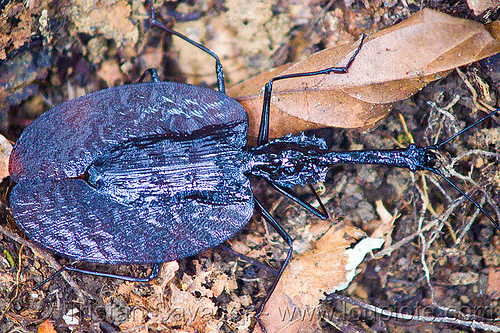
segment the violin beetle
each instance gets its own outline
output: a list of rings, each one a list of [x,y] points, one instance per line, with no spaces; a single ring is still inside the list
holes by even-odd
[[[146,70],[139,83],[105,89],[65,102],[44,113],[27,128],[16,143],[10,157],[9,168],[13,185],[9,198],[10,208],[16,222],[28,237],[43,247],[70,259],[107,264],[153,264],[154,268],[148,277],[140,278],[90,271],[68,265],[62,269],[134,281],[149,281],[158,274],[158,264],[191,256],[221,243],[230,238],[248,222],[256,207],[289,246],[288,254],[256,317],[263,329],[259,316],[290,259],[292,251],[292,239],[253,194],[248,175],[263,177],[269,184],[319,217],[326,218],[328,214],[322,205],[317,209],[299,198],[291,188],[296,185],[307,185],[325,180],[329,167],[336,164],[379,164],[407,168],[412,171],[427,170],[442,176],[456,189],[479,208],[498,228],[496,221],[465,193],[443,176],[436,165],[437,156],[435,151],[465,131],[497,113],[493,112],[439,144],[426,147],[410,146],[404,149],[331,152],[323,139],[304,135],[289,135],[269,142],[269,109],[273,82],[307,76],[346,73],[362,46],[363,39],[345,66],[310,72],[274,77],[265,87],[261,126],[256,148],[245,148],[249,118],[242,106],[225,94],[223,70],[219,59],[211,50],[158,23],[151,4],[151,24],[184,40],[215,58],[219,91],[187,84],[160,81],[155,69]],[[142,82],[149,73],[153,82]]]

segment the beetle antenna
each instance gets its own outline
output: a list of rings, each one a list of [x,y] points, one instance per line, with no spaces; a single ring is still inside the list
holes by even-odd
[[[499,108],[480,119],[474,123],[461,130],[447,139],[438,144],[430,146],[431,149],[438,149],[452,140],[466,131],[474,127],[480,123],[496,114],[500,111],[500,108]]]
[[[494,224],[496,228],[500,231],[500,226],[497,221],[494,220],[481,206],[468,195],[458,187],[440,171],[436,168],[426,167],[425,169],[432,172],[437,175],[444,179],[456,190],[472,203],[477,208]],[[480,120],[480,121],[484,120],[484,118]],[[445,142],[450,140],[449,139],[445,141]]]

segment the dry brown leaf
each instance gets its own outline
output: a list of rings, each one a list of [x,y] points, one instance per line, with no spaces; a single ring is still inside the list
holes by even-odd
[[[205,297],[198,298],[189,291],[183,291],[173,284],[169,285],[171,293],[170,301],[167,307],[171,313],[163,323],[172,326],[182,326],[195,328],[201,331],[205,331],[213,325],[212,321],[217,321],[213,316],[217,309],[214,303],[209,298]]]
[[[37,332],[40,333],[57,333],[54,327],[54,325],[52,321],[48,319],[39,325]]]
[[[500,267],[490,266],[489,269],[488,278],[488,282],[487,295],[493,299],[495,299],[495,300],[500,298]]]
[[[454,272],[450,274],[450,281],[451,285],[466,285],[475,284],[479,282],[479,274],[475,272]]]
[[[148,333],[148,329],[145,323],[145,319],[147,312],[141,308],[137,308],[132,310],[127,320],[119,325],[120,330],[124,331],[128,330],[135,333]]]
[[[113,39],[119,45],[124,46],[125,53],[130,56],[135,54],[134,45],[136,45],[139,39],[139,33],[137,24],[134,24],[134,11],[139,11],[145,16],[144,6],[138,6],[136,1],[132,5],[125,1],[106,1],[98,2],[82,0],[72,1],[72,5],[69,9],[68,17],[72,20],[75,25],[75,30],[81,33],[85,33],[91,36],[99,35],[109,39]],[[99,59],[98,55],[90,55],[93,59]]]
[[[2,179],[8,176],[9,176],[8,163],[11,151],[12,151],[12,144],[2,135],[0,135],[0,179]]]
[[[312,249],[297,257],[289,264],[272,295],[265,306],[261,319],[268,332],[313,332],[318,330],[317,320],[319,300],[324,297],[324,293],[345,289],[354,276],[356,268],[368,252],[382,245],[383,240],[378,238],[365,238],[365,233],[356,227],[339,224],[329,229]],[[261,332],[257,324],[254,332]],[[350,248],[353,243],[357,243],[354,248]]]
[[[479,15],[483,13],[489,9],[494,10],[499,8],[500,6],[500,2],[497,0],[467,0],[467,3],[469,7],[473,10],[475,15]]]
[[[211,289],[215,297],[218,297],[225,291],[229,294],[238,288],[238,285],[235,278],[224,274],[221,274],[219,278],[215,282],[212,286]]]
[[[28,6],[24,7],[22,3],[12,2],[3,3],[2,14],[0,17],[0,60],[6,60],[8,52],[12,52],[12,48],[18,49],[26,43],[31,38],[31,11]]]
[[[289,133],[327,126],[350,128],[364,128],[372,126],[389,112],[393,102],[410,97],[430,82],[446,75],[452,69],[473,62],[500,52],[500,42],[494,39],[481,23],[457,18],[429,9],[424,9],[403,22],[377,33],[366,40],[359,54],[347,74],[331,74],[284,80],[275,82],[272,95],[270,137],[279,137]],[[294,65],[264,73],[232,88],[228,94],[240,102],[250,115],[249,137],[256,138],[261,115],[264,83],[274,76],[320,70],[328,67],[345,65],[357,46],[357,42],[344,47],[327,49],[317,53],[305,60]]]
[[[116,62],[117,61],[109,60],[102,63],[100,68],[97,72],[97,75],[105,81],[110,87],[117,86],[123,83],[125,76]]]
[[[391,246],[392,242],[392,232],[394,227],[394,223],[398,215],[394,216],[386,209],[384,205],[382,200],[376,200],[375,203],[377,213],[380,218],[378,222],[378,225],[375,230],[371,233],[371,237],[379,237],[385,239],[385,247]]]

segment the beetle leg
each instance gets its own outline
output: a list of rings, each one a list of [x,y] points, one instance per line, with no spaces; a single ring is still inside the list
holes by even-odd
[[[157,70],[154,68],[149,68],[142,74],[138,82],[141,83],[148,74],[150,74],[152,81],[156,83],[160,81]]]
[[[313,187],[309,183],[308,185],[315,197],[319,204],[321,209],[318,209],[312,206],[308,203],[300,198],[296,192],[289,188],[284,187],[279,185],[272,182],[268,182],[273,188],[282,194],[286,196],[300,205],[313,214],[322,219],[328,219],[329,215],[324,205],[319,196]]]
[[[347,73],[349,69],[359,52],[363,44],[365,37],[363,34],[361,41],[359,45],[350,58],[348,62],[345,66],[341,67],[332,67],[317,71],[291,74],[280,76],[275,77],[270,80],[265,86],[263,106],[261,121],[257,143],[257,145],[262,145],[268,143],[269,127],[269,119],[271,96],[273,82],[278,80],[318,75],[334,73],[341,74]]]
[[[186,36],[172,29],[165,26],[161,23],[155,19],[155,14],[152,0],[150,0],[150,10],[151,14],[150,19],[150,24],[157,27],[166,32],[176,36],[182,39],[192,45],[205,52],[214,58],[216,62],[216,73],[218,85],[218,90],[223,93],[225,93],[225,89],[223,69],[219,57],[212,51],[206,47],[192,40]]]
[[[286,259],[279,270],[276,278],[273,284],[268,292],[257,313],[256,316],[257,321],[264,332],[266,332],[264,325],[261,321],[260,317],[264,309],[266,304],[276,287],[284,271],[290,260],[293,249],[291,237],[287,233],[272,216],[262,205],[256,198],[254,200],[257,207],[260,212],[264,218],[275,230],[282,238],[288,244],[289,248]]]
[[[55,273],[46,279],[36,286],[31,289],[36,290],[45,284],[64,271],[72,271],[90,275],[97,276],[112,278],[133,282],[148,282],[157,277],[159,272],[159,264],[154,264],[151,272],[148,276],[143,278],[133,277],[122,275],[114,274],[83,269],[75,267],[71,264],[69,264],[64,266]]]

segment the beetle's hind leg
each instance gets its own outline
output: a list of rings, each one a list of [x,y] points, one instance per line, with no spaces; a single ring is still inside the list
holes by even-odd
[[[73,266],[73,264],[69,264],[64,266],[55,273],[49,277],[36,286],[31,289],[36,290],[60,274],[64,271],[71,271],[89,275],[118,279],[126,281],[135,282],[148,282],[157,277],[159,272],[159,264],[154,264],[154,265],[150,273],[147,277],[141,278],[122,275],[100,272],[78,268]]]
[[[256,207],[260,212],[264,218],[275,230],[283,239],[289,247],[286,258],[284,262],[279,270],[274,282],[267,294],[258,311],[256,315],[256,319],[260,326],[263,331],[266,332],[264,325],[260,318],[264,310],[265,306],[267,302],[270,298],[291,258],[291,255],[293,251],[292,240],[288,234],[281,226],[255,197],[255,200]]]
[[[160,82],[159,76],[157,71],[156,68],[149,68],[142,74],[138,82],[140,83],[143,82],[143,81],[148,74],[151,76],[152,81],[156,83],[159,82]]]
[[[214,58],[216,63],[216,73],[218,85],[218,90],[223,93],[225,93],[225,89],[223,69],[219,57],[212,51],[206,47],[192,40],[188,37],[172,29],[167,27],[158,21],[156,19],[154,10],[153,1],[149,0],[150,8],[150,25],[155,26],[168,33],[176,36],[180,38],[208,54]]]

